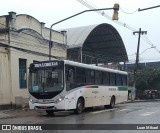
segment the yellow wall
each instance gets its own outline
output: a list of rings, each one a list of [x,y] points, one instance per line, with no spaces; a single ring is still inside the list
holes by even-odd
[[[10,61],[8,57],[7,50],[5,50],[5,48],[0,47],[0,105],[6,104],[10,104],[11,99],[10,94],[11,94],[10,90],[11,92],[10,87],[10,76],[9,65],[9,61]]]
[[[38,55],[32,52],[36,52],[48,55],[49,51],[48,41],[46,40],[49,40],[49,29],[44,27],[44,25],[34,18],[28,15],[17,15],[15,18],[15,14],[13,11],[13,15],[9,15],[13,17],[10,22],[10,34],[8,38],[8,32],[4,32],[0,34],[0,44],[11,46],[13,48],[5,48],[1,46],[0,47],[0,105],[10,104],[24,106],[29,103],[28,102],[29,97],[28,88],[21,89],[19,85],[19,58],[26,59],[27,63],[27,87],[28,85],[28,77],[29,69],[28,71],[29,65],[34,61],[32,60],[38,61],[42,61],[47,60],[50,58],[46,56]],[[57,44],[53,46],[51,50],[51,54],[52,56],[56,56],[58,58],[66,59],[67,53],[67,49],[62,45],[66,42],[65,41],[64,35],[60,32],[54,31],[52,31],[52,41],[56,42]],[[5,24],[6,24],[6,17],[1,15],[0,19],[0,23]],[[31,53],[22,51],[22,49],[28,50],[29,51],[33,53]],[[0,25],[0,28],[5,29],[6,27]],[[19,48],[19,50],[18,50],[14,48]],[[61,45],[58,44],[60,43]]]

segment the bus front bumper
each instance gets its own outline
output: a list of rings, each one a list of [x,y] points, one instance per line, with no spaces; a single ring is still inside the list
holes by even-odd
[[[30,101],[29,100],[29,105],[30,109],[44,110],[56,110],[54,111],[59,110],[65,110],[64,105],[64,101],[60,101],[62,102],[55,104],[57,103],[34,103]]]

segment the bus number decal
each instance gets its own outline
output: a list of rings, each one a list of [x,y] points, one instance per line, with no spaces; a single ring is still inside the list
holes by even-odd
[[[58,66],[58,62],[50,62],[46,63],[36,64],[33,65],[37,68],[45,67]]]
[[[116,88],[109,88],[109,91],[116,91]]]

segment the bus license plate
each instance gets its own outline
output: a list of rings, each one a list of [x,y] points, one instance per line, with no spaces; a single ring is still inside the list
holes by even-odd
[[[41,106],[41,108],[45,109],[49,108],[46,106]]]

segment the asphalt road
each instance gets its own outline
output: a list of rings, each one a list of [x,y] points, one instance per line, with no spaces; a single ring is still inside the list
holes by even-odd
[[[90,129],[93,125],[93,129],[97,129],[99,130],[77,130],[79,131],[71,130],[62,130],[42,131],[43,132],[64,133],[68,132],[69,133],[75,133],[73,132],[80,133],[84,132],[87,133],[91,133],[91,132],[95,133],[100,132],[105,133],[109,132],[114,133],[130,133],[135,132],[146,133],[156,133],[160,132],[160,125],[158,125],[158,130],[154,129],[147,130],[143,129],[137,129],[140,128],[144,128],[140,126],[145,123],[147,126],[151,126],[154,124],[160,124],[160,102],[139,102],[137,103],[131,103],[119,104],[113,109],[104,109],[103,107],[95,108],[91,111],[86,110],[83,114],[77,115],[76,115],[71,111],[59,112],[55,113],[55,116],[49,116],[44,112],[35,112],[25,111],[24,110],[23,115],[8,117],[0,119],[0,124],[60,124],[60,125],[73,124],[73,125],[69,127],[69,126],[67,127],[72,129],[76,128],[74,126],[78,124],[85,124],[83,125],[91,124],[88,128]],[[115,129],[117,124],[123,124],[118,126],[123,126],[125,130],[105,130],[108,126],[113,126],[111,129],[115,127]],[[129,128],[130,124],[135,126],[135,130],[130,130]],[[31,132],[29,131],[20,131],[23,132]],[[97,124],[102,124],[98,127]],[[109,125],[109,124],[113,124],[114,125]],[[34,132],[38,132],[40,131],[36,131]]]

